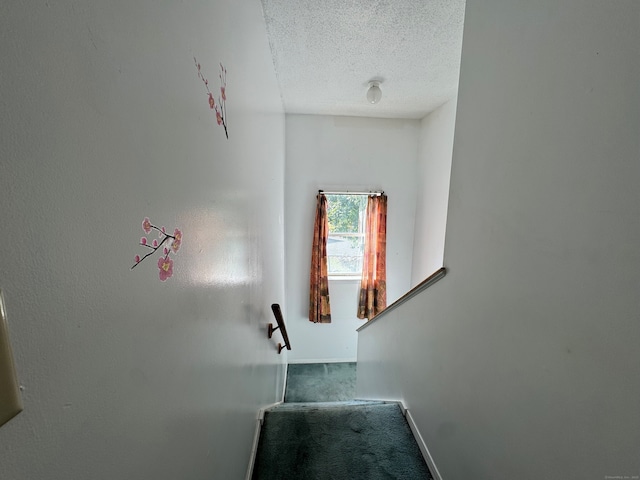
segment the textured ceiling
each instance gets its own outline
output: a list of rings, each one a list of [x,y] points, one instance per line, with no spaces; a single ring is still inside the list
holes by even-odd
[[[465,0],[261,0],[275,68],[286,113],[296,113],[398,118],[420,118],[456,95],[458,83]],[[382,100],[374,106],[366,102],[366,93],[370,79],[382,80]]]

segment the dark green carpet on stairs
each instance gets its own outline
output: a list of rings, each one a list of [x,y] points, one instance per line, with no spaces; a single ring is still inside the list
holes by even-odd
[[[313,407],[308,405],[302,409],[276,407],[266,412],[253,474],[253,480],[372,480],[405,479],[410,480],[431,479],[430,473],[398,404],[371,403],[362,405],[344,405],[338,404]]]
[[[253,480],[380,480],[384,479],[431,480],[431,475],[398,404],[379,402],[355,401],[356,363],[326,363],[322,364],[295,364],[289,365],[284,403],[265,411],[253,473]]]
[[[356,377],[356,363],[322,363],[318,364],[292,364],[288,366],[285,402],[313,402],[346,401],[353,399],[355,395]]]

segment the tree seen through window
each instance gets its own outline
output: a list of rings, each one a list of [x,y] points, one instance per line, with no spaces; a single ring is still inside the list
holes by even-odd
[[[329,233],[327,242],[328,270],[329,275],[350,276],[360,276],[362,271],[362,260],[364,249],[365,216],[367,201],[367,195],[332,194],[327,196],[327,210],[329,226]]]

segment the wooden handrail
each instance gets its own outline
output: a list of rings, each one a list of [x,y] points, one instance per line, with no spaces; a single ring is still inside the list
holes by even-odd
[[[288,336],[286,328],[280,306],[276,303],[271,305],[271,308],[273,312],[278,326],[274,328],[272,323],[268,323],[268,338],[271,338],[274,331],[280,329],[282,336],[285,343],[284,347],[281,343],[278,343],[278,351],[279,355],[286,346],[287,350],[291,350],[290,342]]]
[[[410,290],[405,294],[372,318],[366,323],[357,329],[358,332],[372,324],[376,320],[377,320],[386,313],[398,306],[417,294],[435,283],[446,275],[446,268],[443,267],[437,270],[423,281]]]

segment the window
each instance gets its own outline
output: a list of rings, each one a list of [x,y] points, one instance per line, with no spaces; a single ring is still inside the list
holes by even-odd
[[[367,195],[332,194],[327,194],[327,211],[329,227],[329,233],[327,241],[328,272],[329,276],[360,276],[362,272],[362,261],[364,249],[365,219],[367,200]]]

